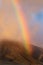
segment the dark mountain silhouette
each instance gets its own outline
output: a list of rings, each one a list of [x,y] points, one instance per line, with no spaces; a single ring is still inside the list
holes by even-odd
[[[37,64],[43,65],[43,49],[42,49],[39,47],[32,45],[33,52],[32,55],[27,54],[27,52],[22,43],[15,41],[7,40],[4,40],[0,41],[0,64],[4,65],[2,64],[6,65],[4,64],[8,65],[6,64],[10,65],[14,64],[15,65],[39,65]]]

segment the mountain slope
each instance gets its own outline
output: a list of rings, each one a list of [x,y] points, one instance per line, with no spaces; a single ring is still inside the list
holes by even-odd
[[[0,62],[2,65],[4,64],[5,62],[6,65],[9,64],[10,65],[11,64],[12,65],[12,63],[15,65],[39,65],[37,64],[43,65],[43,49],[42,49],[39,47],[32,45],[33,52],[32,55],[27,54],[26,50],[23,46],[22,43],[20,43],[16,41],[2,40],[0,43]],[[2,63],[3,63],[3,64],[2,64]]]

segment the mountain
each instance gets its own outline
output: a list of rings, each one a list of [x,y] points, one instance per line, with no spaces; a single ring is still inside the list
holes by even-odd
[[[32,49],[33,49],[32,55],[29,55],[26,50],[22,44],[23,43],[21,43],[17,41],[6,40],[2,40],[1,42],[0,40],[0,64],[3,65],[13,65],[11,64],[16,65],[43,65],[43,49],[39,47],[32,45]]]

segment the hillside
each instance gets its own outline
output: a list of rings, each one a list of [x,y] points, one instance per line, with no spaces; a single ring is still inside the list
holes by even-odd
[[[33,46],[32,44],[33,51],[32,55],[30,55],[26,53],[26,49],[23,47],[22,43],[20,43],[16,41],[15,41],[4,40],[0,41],[0,64],[3,65],[13,65],[11,64],[16,65],[43,65],[43,49],[39,48],[41,47]]]

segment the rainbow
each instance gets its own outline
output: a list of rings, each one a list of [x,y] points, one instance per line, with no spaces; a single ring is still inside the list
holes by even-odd
[[[13,6],[15,10],[16,15],[18,20],[19,25],[20,25],[22,37],[24,42],[24,45],[27,51],[28,49],[29,53],[31,51],[30,42],[30,35],[28,31],[27,22],[26,24],[26,19],[22,10],[19,4],[19,0],[11,0]]]

